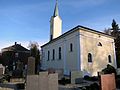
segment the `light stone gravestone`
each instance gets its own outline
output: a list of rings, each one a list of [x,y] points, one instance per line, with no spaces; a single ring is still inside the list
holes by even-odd
[[[29,57],[28,60],[27,73],[27,75],[34,75],[35,73],[35,58],[33,57]]]
[[[117,68],[116,73],[117,71],[117,75],[120,75],[120,68]]]
[[[48,88],[49,86],[48,90],[58,90],[58,74],[56,73],[52,74],[49,74],[48,77],[49,81],[48,79]]]
[[[49,90],[48,87],[48,72],[40,72],[39,75],[39,90]]]
[[[107,74],[101,75],[101,81],[100,79],[101,83],[100,81],[101,86],[101,90],[116,90],[115,78],[115,74],[114,73],[112,74]]]
[[[58,90],[58,74],[56,73],[52,74],[48,74],[48,72],[40,72],[39,75],[28,75],[27,78],[26,90]]]
[[[39,90],[39,81],[38,77],[40,76],[36,75],[28,75],[27,77],[26,90]]]
[[[71,84],[81,83],[83,81],[82,77],[83,79],[83,72],[81,71],[71,71]]]
[[[0,75],[4,74],[5,68],[1,63],[0,66]]]

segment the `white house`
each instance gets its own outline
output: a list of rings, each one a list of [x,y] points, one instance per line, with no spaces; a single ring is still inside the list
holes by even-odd
[[[107,64],[110,64],[116,68],[116,64],[114,38],[101,32],[79,25],[74,28],[63,34],[61,33],[62,29],[62,21],[59,15],[58,9],[58,5],[56,2],[56,4],[53,16],[51,17],[50,26],[50,41],[42,46],[41,45],[42,53],[42,68],[45,69],[52,68],[57,69],[61,69],[63,70],[65,75],[70,75],[70,72],[73,71],[83,71],[84,75],[97,75],[97,72],[102,70],[102,69],[106,67]]]

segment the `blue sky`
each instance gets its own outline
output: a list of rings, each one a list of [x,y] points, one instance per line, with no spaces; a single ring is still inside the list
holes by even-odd
[[[50,31],[49,24],[50,18],[53,14],[54,9],[55,5],[55,0],[0,0],[0,49],[10,45],[14,44],[15,40],[16,41],[26,47],[27,47],[30,41],[37,41],[40,46],[46,42],[49,41],[49,29]],[[107,28],[111,27],[111,23],[113,18],[115,19],[118,24],[120,24],[120,0],[58,0],[59,10],[59,12],[63,22],[63,33],[69,30],[78,25],[82,25],[87,27],[101,31],[102,31],[106,28]]]

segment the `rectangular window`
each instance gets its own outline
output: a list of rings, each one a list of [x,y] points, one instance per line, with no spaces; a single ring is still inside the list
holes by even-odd
[[[55,58],[55,49],[53,49],[53,61]]]
[[[53,36],[54,35],[50,35],[50,40],[52,40]]]
[[[50,59],[50,51],[48,51],[48,62]]]
[[[59,59],[61,59],[61,47],[59,47]]]
[[[73,50],[73,45],[74,44],[70,43],[70,52],[74,51]]]

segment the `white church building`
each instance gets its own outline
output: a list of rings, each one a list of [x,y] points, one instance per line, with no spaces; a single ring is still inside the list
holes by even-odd
[[[59,15],[58,7],[58,3],[56,2],[54,13],[50,21],[50,41],[42,46],[41,45],[42,55],[42,64],[41,68],[46,70],[50,68],[58,69],[62,69],[63,70],[65,75],[70,75],[70,72],[73,71],[83,71],[84,75],[91,75],[93,76],[98,74],[96,73],[100,71],[103,69],[109,64],[115,67],[116,69],[116,58],[115,51],[114,38],[104,33],[79,25],[75,27],[67,32],[63,34],[62,33],[62,21]]]

